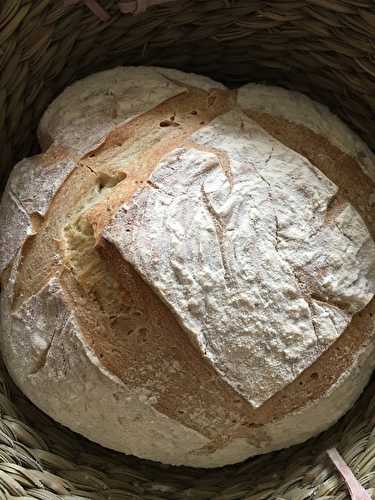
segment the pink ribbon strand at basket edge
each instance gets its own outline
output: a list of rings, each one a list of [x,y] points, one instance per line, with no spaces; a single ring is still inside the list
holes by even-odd
[[[128,0],[119,2],[119,8],[122,13],[127,14],[137,15],[146,11],[150,7],[155,5],[159,5],[167,2],[176,1],[174,0]],[[64,5],[69,6],[83,2],[101,21],[106,22],[110,20],[111,18],[110,14],[103,8],[97,0],[64,0]]]
[[[95,15],[102,21],[105,22],[110,21],[111,17],[107,11],[99,4],[97,0],[64,0],[64,4],[65,6],[69,6],[83,2],[93,13]]]
[[[327,450],[327,454],[340,474],[342,478],[346,484],[350,494],[351,500],[372,500],[369,494],[362,486],[356,478],[350,468],[347,464],[343,459],[336,448],[332,448]]]

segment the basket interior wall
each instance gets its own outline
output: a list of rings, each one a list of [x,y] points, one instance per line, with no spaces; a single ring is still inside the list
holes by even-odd
[[[61,0],[2,0],[0,19],[0,115],[1,175],[3,182],[15,161],[30,153],[35,137],[35,126],[48,103],[69,83],[89,73],[120,64],[129,65],[149,64],[162,65],[205,74],[234,85],[249,81],[268,81],[301,90],[326,103],[361,132],[369,143],[375,136],[375,125],[373,109],[375,105],[375,68],[374,49],[375,11],[371,0],[179,0],[153,8],[138,16],[121,15],[115,1],[101,1],[112,17],[109,23],[99,21],[83,3],[66,8]]]

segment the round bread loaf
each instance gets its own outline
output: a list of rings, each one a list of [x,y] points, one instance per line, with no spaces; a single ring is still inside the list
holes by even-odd
[[[39,138],[44,153],[16,164],[2,199],[0,245],[2,353],[15,383],[36,405],[62,424],[107,447],[170,464],[211,467],[234,463],[254,455],[299,443],[327,428],[349,409],[364,387],[374,366],[375,258],[375,170],[373,154],[358,137],[324,107],[299,94],[274,87],[247,85],[236,91],[203,77],[164,68],[118,68],[91,76],[71,86],[49,106],[40,123]]]

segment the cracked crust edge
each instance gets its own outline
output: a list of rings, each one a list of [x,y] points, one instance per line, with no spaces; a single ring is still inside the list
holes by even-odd
[[[47,153],[20,161],[13,169],[9,178],[0,203],[0,275],[2,274],[18,251],[29,237],[35,234],[35,216],[39,217],[39,223],[47,216],[49,206],[69,175],[73,172],[77,165],[76,160],[67,152],[61,151],[57,148],[52,147]],[[39,197],[34,197],[37,192]]]

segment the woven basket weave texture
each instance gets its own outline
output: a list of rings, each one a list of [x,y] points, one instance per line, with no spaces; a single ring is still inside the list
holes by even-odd
[[[160,65],[206,74],[233,86],[250,81],[267,81],[300,90],[325,103],[355,128],[370,145],[375,146],[375,2],[371,0],[180,0],[153,7],[140,15],[123,15],[116,1],[101,0],[101,4],[112,17],[107,23],[98,19],[82,1],[67,8],[62,0],[0,0],[0,187],[4,184],[11,168],[19,159],[36,151],[35,128],[43,111],[52,99],[69,83],[90,73],[118,65]],[[0,500],[16,499],[65,500],[187,499],[200,500],[299,500],[310,499],[323,500],[347,498],[347,491],[326,457],[325,449],[335,445],[369,493],[375,495],[375,411],[374,382],[370,385],[354,409],[331,430],[301,446],[222,469],[209,471],[167,467],[116,454],[92,444],[57,425],[26,401],[12,384],[5,370],[0,368]]]

